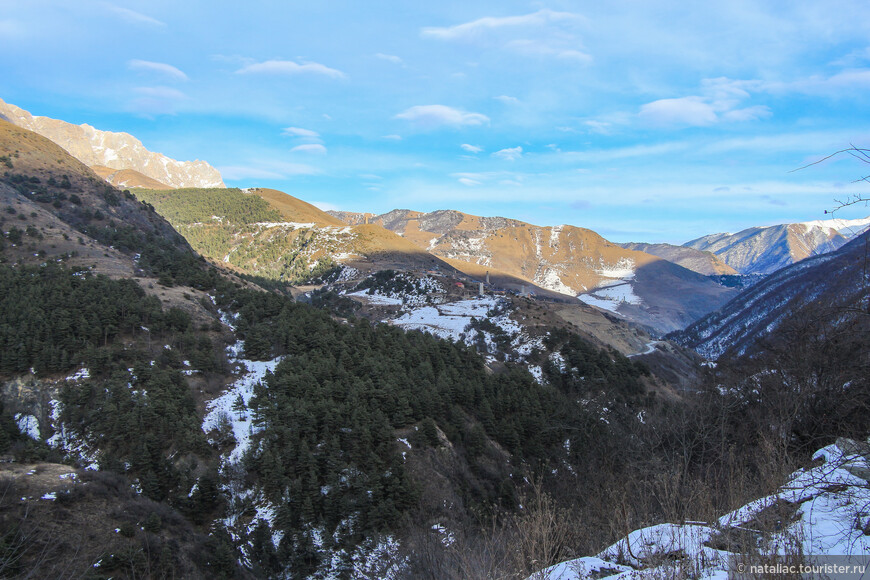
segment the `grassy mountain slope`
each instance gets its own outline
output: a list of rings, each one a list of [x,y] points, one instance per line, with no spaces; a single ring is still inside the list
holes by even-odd
[[[134,190],[138,198],[152,205],[174,225],[201,254],[238,271],[277,281],[299,283],[320,275],[338,263],[348,263],[364,271],[388,268],[415,269],[449,266],[407,240],[377,225],[348,226],[311,205],[276,190],[260,189],[244,190],[229,188],[225,189],[187,189],[168,191]]]

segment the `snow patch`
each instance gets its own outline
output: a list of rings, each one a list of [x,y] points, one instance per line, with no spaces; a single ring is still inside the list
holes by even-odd
[[[17,413],[14,417],[20,432],[37,441],[41,439],[38,419],[33,414],[27,414]]]

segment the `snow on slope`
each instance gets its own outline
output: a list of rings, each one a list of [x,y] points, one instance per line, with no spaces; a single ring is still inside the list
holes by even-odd
[[[683,246],[713,253],[739,272],[745,274],[757,273],[768,274],[805,258],[834,251],[865,231],[870,225],[870,217],[853,220],[831,219],[749,228],[734,234],[713,234],[686,242]]]
[[[775,494],[753,501],[711,523],[690,522],[679,524],[667,523],[636,530],[595,556],[575,559],[545,569],[531,576],[528,580],[589,580],[607,577],[617,579],[690,577],[707,578],[728,578],[735,572],[742,572],[752,565],[776,562],[794,563],[796,558],[806,565],[824,566],[833,563],[847,565],[865,565],[870,563],[870,537],[865,532],[870,526],[869,447],[850,440],[841,439],[817,452],[813,458],[823,464],[795,472]],[[779,516],[777,524],[763,530],[760,522],[771,518],[772,513]],[[752,543],[756,555],[750,556],[738,546]]]
[[[489,360],[500,350],[495,334],[488,330],[472,327],[474,318],[479,321],[487,320],[509,339],[509,343],[502,346],[506,359],[524,363],[534,350],[543,350],[542,337],[531,338],[521,324],[511,319],[509,313],[509,301],[499,298],[489,296],[431,306],[425,306],[413,309],[388,322],[407,330],[420,330],[441,338],[464,342],[471,345],[483,346]],[[539,383],[543,381],[540,369],[529,368]]]
[[[634,293],[633,282],[636,272],[634,261],[627,258],[623,258],[615,265],[598,269],[595,273],[613,280],[603,283],[591,291],[577,296],[578,299],[587,304],[616,313],[620,305],[624,303],[639,305],[643,301]]]
[[[229,362],[238,364],[243,369],[239,378],[219,397],[208,403],[207,411],[203,420],[202,429],[207,434],[214,430],[230,427],[236,442],[234,449],[227,455],[222,458],[222,466],[238,464],[250,446],[250,439],[254,429],[252,415],[245,410],[235,410],[234,406],[240,397],[246,410],[253,396],[254,386],[264,380],[267,374],[274,371],[281,359],[277,358],[269,361],[254,361],[232,357]],[[231,354],[236,356],[243,350],[241,341],[227,349]]]
[[[817,220],[799,223],[808,228],[816,227],[828,233],[837,232],[848,239],[861,234],[870,226],[870,217],[850,220],[843,219]]]
[[[487,318],[487,313],[498,305],[498,299],[488,298],[466,300],[435,306],[427,306],[415,309],[391,321],[392,324],[401,327],[406,330],[421,330],[437,337],[459,341],[466,339],[465,332],[470,323],[472,318]]]

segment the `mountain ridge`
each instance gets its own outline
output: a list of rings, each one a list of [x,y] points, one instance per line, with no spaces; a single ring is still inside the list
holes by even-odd
[[[770,274],[781,268],[812,256],[834,251],[870,226],[870,218],[853,220],[825,220],[752,227],[736,233],[725,233],[709,234],[687,242],[682,246],[713,253],[741,274]]]
[[[59,120],[33,115],[27,111],[0,99],[0,116],[18,126],[35,132],[57,143],[74,157],[89,167],[101,166],[116,170],[133,170],[160,183],[174,187],[225,187],[219,172],[205,161],[177,161],[159,153],[149,151],[138,139],[127,133],[118,133],[98,130],[88,124],[76,125]]]
[[[461,269],[460,261],[471,264],[484,275],[487,268],[496,269],[546,289],[581,300],[662,333],[678,329],[727,301],[736,291],[678,265],[668,266],[669,262],[651,254],[626,248],[608,241],[592,230],[571,225],[538,226],[510,218],[476,216],[453,210],[442,210],[424,213],[403,208],[379,215],[345,212],[328,212],[348,223],[379,224]],[[678,292],[686,297],[687,310],[669,298]],[[668,301],[668,308],[657,307],[662,300]],[[644,269],[644,275],[636,279],[636,272]],[[654,273],[663,278],[657,281]]]

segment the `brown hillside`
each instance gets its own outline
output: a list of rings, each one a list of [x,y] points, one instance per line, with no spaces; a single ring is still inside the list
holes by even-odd
[[[90,167],[94,172],[111,184],[123,189],[130,188],[142,188],[160,190],[166,190],[173,189],[173,187],[145,175],[133,169],[114,169],[104,166],[97,165]]]
[[[482,279],[488,270],[494,285],[514,290],[523,284],[532,284],[571,299],[581,294],[598,293],[589,301],[660,333],[679,328],[723,304],[734,294],[735,290],[722,287],[714,281],[651,254],[626,248],[610,242],[588,229],[566,225],[542,227],[503,217],[482,217],[451,210],[423,213],[402,209],[368,218],[369,223],[380,224],[422,249],[440,258],[475,279]],[[349,213],[340,214],[350,223],[358,223],[365,215]]]
[[[264,199],[274,208],[280,212],[283,218],[290,222],[305,223],[313,223],[318,226],[338,226],[347,225],[341,220],[332,216],[312,205],[278,190],[263,188],[247,190]]]

